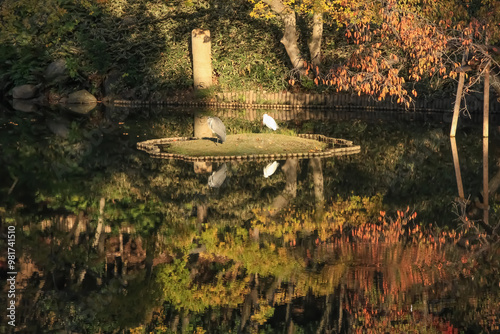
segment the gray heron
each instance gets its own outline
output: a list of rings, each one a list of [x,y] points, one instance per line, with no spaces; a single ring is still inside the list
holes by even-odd
[[[226,139],[226,130],[225,126],[221,120],[217,117],[213,116],[215,117],[209,117],[207,123],[208,121],[208,125],[213,133],[217,136],[217,143],[220,138],[221,143],[224,143]]]
[[[274,131],[276,131],[278,127],[278,126],[275,120],[270,116],[267,113],[263,115],[263,124],[267,125],[266,126]]]
[[[213,172],[211,176],[209,177],[208,182],[209,187],[214,188],[219,188],[223,183],[226,178],[227,174],[227,167],[226,163],[224,163],[216,170],[218,171]]]

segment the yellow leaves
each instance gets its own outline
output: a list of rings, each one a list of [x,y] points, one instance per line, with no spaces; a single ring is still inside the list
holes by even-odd
[[[266,3],[262,1],[260,1],[256,3],[254,2],[257,0],[250,0],[251,2],[255,3],[255,4],[250,15],[251,17],[256,18],[263,18],[268,19],[276,17],[276,15],[274,14]]]
[[[412,93],[416,98],[417,96],[417,91],[413,89],[412,92]]]

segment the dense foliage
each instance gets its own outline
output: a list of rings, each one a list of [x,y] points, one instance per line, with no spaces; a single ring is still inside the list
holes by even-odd
[[[138,1],[48,0],[42,8],[33,0],[7,0],[2,2],[0,14],[0,83],[4,91],[23,83],[46,84],[45,88],[64,93],[76,87],[82,87],[99,96],[116,93],[128,98],[162,97],[163,93],[179,90],[190,90],[192,86],[192,73],[190,44],[191,32],[194,28],[210,29],[212,42],[213,78],[217,88],[223,91],[249,89],[277,91],[290,88],[298,81],[303,89],[349,90],[357,93],[374,95],[381,99],[391,96],[408,105],[419,92],[429,93],[429,82],[436,89],[442,89],[456,74],[463,52],[480,64],[471,75],[470,87],[476,85],[487,63],[497,67],[498,49],[494,47],[498,38],[496,1],[465,3],[453,0],[389,2],[371,1],[325,1],[319,0],[287,1],[273,0],[249,1],[245,0],[227,1],[204,0],[194,1]],[[45,82],[44,71],[51,62],[61,59],[66,61],[67,79],[57,82]],[[456,8],[451,14],[445,8]],[[291,57],[291,43],[295,56]],[[287,32],[293,24],[292,34]]]

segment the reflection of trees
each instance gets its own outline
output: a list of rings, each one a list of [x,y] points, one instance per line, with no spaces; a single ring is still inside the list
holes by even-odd
[[[317,207],[322,207],[324,199],[324,184],[323,179],[322,164],[321,159],[317,158],[313,158],[309,160],[309,165],[312,171],[313,179],[314,191],[314,195],[316,202]]]
[[[96,239],[88,218],[81,214],[79,217],[59,216],[47,218],[41,223],[33,224],[27,229],[17,231],[17,242],[21,247],[18,280],[19,284],[19,318],[23,321],[18,325],[28,332],[42,332],[64,328],[91,332],[115,330],[119,328],[133,327],[150,319],[152,310],[157,304],[154,283],[147,274],[146,252],[141,238],[133,238],[127,233],[121,233],[115,237],[109,235],[110,229],[103,229],[104,243],[102,252],[93,247],[91,241]],[[131,315],[129,310],[139,308]],[[147,251],[152,253],[152,248]]]
[[[291,200],[295,198],[297,194],[297,173],[298,159],[287,159],[285,164],[282,167],[282,169],[285,174],[285,186],[282,193],[275,197],[270,207],[270,213],[273,215],[288,206]]]
[[[465,198],[464,189],[461,176],[457,145],[454,136],[450,140],[454,163],[458,189],[458,197],[455,202],[455,210],[466,232],[470,232],[465,236],[467,237],[466,244],[470,241],[476,241],[488,247],[492,244],[499,243],[498,238],[498,230],[500,227],[500,223],[489,219],[491,206],[497,205],[497,203],[489,203],[489,198],[494,196],[500,185],[500,172],[490,179],[489,176],[489,139],[484,136],[482,146],[483,151],[482,160],[482,187],[481,198],[476,198],[473,202]],[[481,218],[479,210],[483,213]]]
[[[89,155],[79,156],[75,169],[69,169],[57,180],[46,161],[60,154],[63,138],[50,137],[50,142],[61,142],[48,148],[33,135],[15,129],[22,146],[20,152],[5,145],[7,157],[0,170],[15,169],[19,181],[7,201],[2,202],[1,216],[27,223],[23,231],[18,227],[23,262],[30,260],[32,271],[23,269],[26,275],[23,305],[35,299],[36,310],[27,308],[23,316],[28,327],[38,323],[41,330],[68,327],[76,331],[101,332],[136,326],[193,330],[198,326],[214,333],[234,331],[250,332],[257,329],[313,329],[320,332],[344,331],[352,327],[382,328],[389,323],[403,326],[406,320],[418,328],[445,321],[443,317],[432,316],[452,307],[469,324],[480,326],[477,319],[498,313],[498,259],[484,251],[486,266],[479,264],[480,259],[466,256],[472,248],[463,250],[455,246],[459,231],[444,235],[419,225],[412,219],[412,212],[399,212],[395,218],[380,217],[380,211],[395,205],[385,187],[393,183],[404,189],[414,189],[421,179],[433,182],[440,177],[411,166],[427,160],[417,151],[427,146],[428,152],[441,152],[441,137],[435,133],[417,143],[409,135],[393,146],[386,131],[370,138],[379,152],[365,152],[364,158],[377,163],[373,166],[357,165],[359,157],[323,160],[321,168],[310,161],[311,178],[298,171],[300,164],[268,179],[262,178],[262,163],[231,163],[231,177],[220,192],[210,192],[206,184],[207,176],[194,173],[191,165],[182,162],[151,160],[133,149],[133,142],[120,135],[127,130],[130,138],[146,132],[151,137],[177,136],[192,131],[191,123],[173,114],[154,122],[125,123],[119,134],[111,132]],[[290,201],[295,207],[285,206],[272,217],[263,213],[272,200],[283,193],[283,189],[288,191]],[[319,198],[321,172],[324,184],[323,210],[319,216],[314,204]],[[69,135],[77,142],[83,136],[77,127]],[[364,130],[360,124],[354,124],[345,132],[356,129],[359,137]],[[13,182],[1,182],[5,195]],[[428,198],[447,197],[445,189]],[[102,221],[101,238],[96,235],[100,217]],[[415,196],[422,199],[432,187]],[[74,223],[63,229],[64,220]],[[152,310],[158,311],[151,322]]]
[[[429,316],[430,300],[438,301],[432,306],[436,312],[448,305],[439,306],[441,300],[445,300],[447,295],[455,293],[456,288],[452,283],[462,251],[445,245],[429,231],[424,231],[424,238],[418,238],[422,243],[406,245],[400,241],[418,234],[422,231],[411,224],[412,218],[401,212],[396,220],[384,219],[384,233],[377,232],[376,224],[363,225],[348,234],[322,242],[306,236],[289,242],[270,237],[264,225],[260,227],[261,231],[258,241],[252,239],[247,231],[237,228],[219,230],[215,227],[206,230],[202,238],[207,248],[195,262],[185,262],[184,267],[199,268],[184,271],[194,277],[200,277],[200,266],[207,266],[207,259],[212,265],[219,264],[219,271],[209,270],[203,278],[209,290],[219,293],[217,298],[211,295],[200,297],[197,306],[207,310],[209,302],[224,309],[235,303],[227,289],[219,290],[236,276],[245,284],[232,289],[240,292],[240,331],[253,331],[260,325],[279,323],[290,330],[306,321],[325,332],[341,328],[397,328],[404,330],[410,320],[414,330],[427,327],[446,328],[446,321],[436,316]],[[184,285],[171,290],[169,296],[181,302],[180,309],[192,307],[193,297],[178,298],[177,291],[207,290],[199,279],[183,280]],[[177,275],[170,274],[170,278],[163,280],[163,286],[172,286],[171,279]],[[323,311],[314,316],[304,311],[318,308]],[[450,247],[451,252],[446,257],[442,247]],[[302,220],[317,221],[313,216],[307,217],[302,216]],[[364,236],[369,230],[373,232],[371,240]],[[387,238],[398,234],[396,240]],[[383,239],[393,240],[389,242],[378,242]],[[297,227],[295,235],[302,229]]]

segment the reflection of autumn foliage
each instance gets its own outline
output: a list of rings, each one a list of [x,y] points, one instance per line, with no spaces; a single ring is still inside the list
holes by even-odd
[[[217,227],[212,227],[203,232],[202,239],[209,255],[204,256],[211,256],[216,255],[227,260],[231,260],[243,265],[248,273],[258,273],[263,276],[274,275],[272,276],[290,277],[298,270],[302,267],[300,260],[295,257],[293,253],[286,248],[273,241],[264,240],[261,244],[254,242],[250,238],[247,230],[237,228],[236,229],[220,231]]]
[[[424,227],[416,222],[417,214],[408,208],[388,214],[381,210],[381,199],[377,197],[361,199],[354,196],[346,200],[339,199],[320,212],[291,209],[271,218],[262,211],[254,211],[255,217],[248,227],[206,224],[196,242],[204,246],[197,249],[196,255],[180,258],[161,269],[158,278],[162,285],[165,298],[177,310],[175,314],[206,312],[212,307],[238,310],[242,326],[250,333],[280,322],[286,307],[288,326],[295,321],[299,323],[308,317],[316,317],[319,332],[348,329],[353,332],[419,332],[424,329],[431,333],[453,333],[457,331],[457,320],[440,314],[449,307],[447,300],[454,297],[458,287],[453,282],[464,279],[469,281],[477,272],[477,261],[467,253],[471,246],[465,249],[459,246],[465,232],[439,230],[430,226]],[[490,303],[481,300],[476,316],[492,314],[499,308],[499,298],[492,298]],[[463,306],[462,312],[470,324],[479,324],[469,311],[472,305],[470,301],[453,300],[454,311]],[[482,328],[495,328],[489,320],[481,324]],[[321,314],[308,314],[311,307],[316,307]]]
[[[162,267],[158,274],[158,280],[161,284],[163,288],[164,298],[179,309],[197,312],[201,312],[210,306],[227,306],[234,307],[243,302],[243,298],[248,292],[247,282],[244,280],[236,280],[237,270],[233,274],[233,270],[210,273],[207,267],[203,268],[202,261],[198,261],[197,268],[189,268],[189,264],[185,260],[178,259],[172,263]],[[201,272],[205,274],[202,280],[198,275]],[[213,262],[207,262],[206,265],[210,266]]]
[[[342,231],[342,226],[347,225],[358,226],[363,224],[376,218],[382,207],[382,196],[378,195],[370,197],[366,197],[352,196],[346,199],[338,198],[333,201],[318,217],[314,210],[309,213],[301,210],[291,209],[284,211],[278,219],[270,218],[265,211],[261,212],[254,210],[255,218],[252,222],[253,228],[257,229],[262,233],[266,233],[278,238],[282,237],[285,242],[292,242],[296,239],[298,234],[304,235],[315,234],[322,240],[325,240],[338,231]]]

